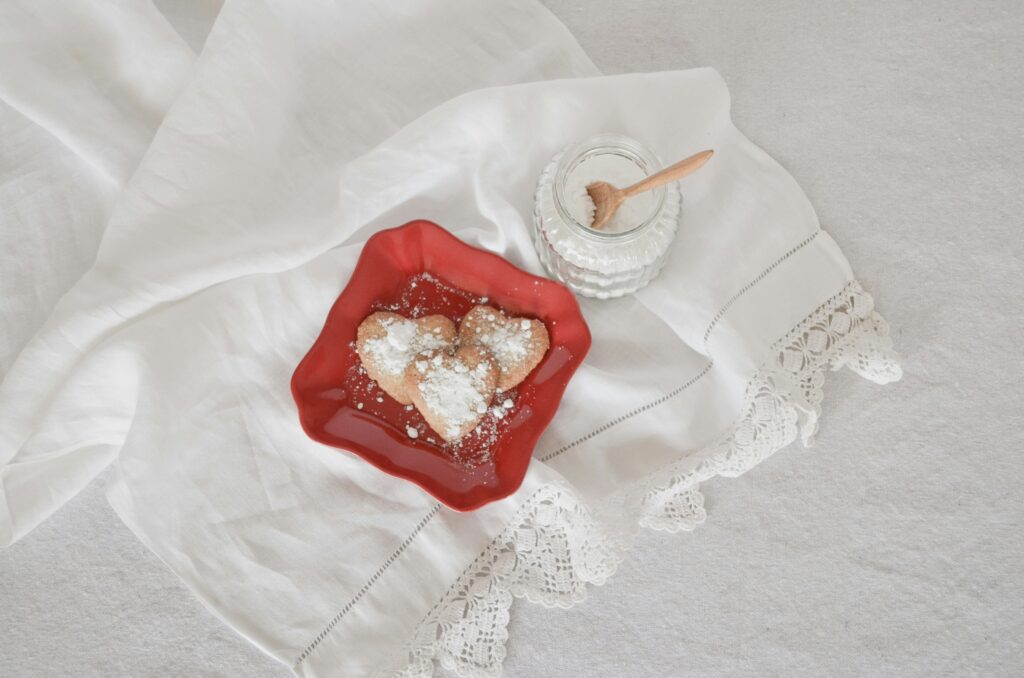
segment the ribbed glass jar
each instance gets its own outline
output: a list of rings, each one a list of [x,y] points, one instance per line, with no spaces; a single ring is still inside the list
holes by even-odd
[[[622,135],[603,134],[570,146],[554,156],[540,176],[535,196],[533,244],[548,273],[581,295],[599,298],[611,298],[630,293],[648,284],[659,273],[667,258],[669,247],[678,229],[681,204],[679,189],[675,182],[652,190],[652,210],[647,216],[626,230],[614,233],[593,229],[574,218],[568,204],[567,183],[573,171],[585,161],[601,154],[614,154],[635,163],[646,177],[664,166],[657,156],[638,142]]]

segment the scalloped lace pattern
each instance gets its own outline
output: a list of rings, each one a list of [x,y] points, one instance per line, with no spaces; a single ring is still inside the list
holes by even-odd
[[[642,501],[639,521],[642,526],[672,532],[692,530],[706,517],[700,501],[696,511],[693,496],[701,482],[716,476],[736,477],[752,468],[776,451],[791,444],[799,434],[805,446],[810,446],[816,431],[823,394],[825,369],[838,370],[845,365],[867,379],[882,384],[898,380],[902,373],[889,336],[887,323],[874,309],[872,298],[854,280],[775,344],[770,361],[760,369],[748,385],[743,411],[730,431],[715,443],[697,454],[661,471],[648,481],[648,489]]]
[[[718,475],[733,477],[745,472],[799,437],[809,445],[817,428],[825,369],[847,367],[880,385],[900,379],[901,372],[884,319],[874,311],[872,298],[854,280],[775,344],[771,358],[749,382],[742,411],[726,435],[708,447],[659,472],[610,500],[615,505],[600,507],[602,516],[640,515],[632,524],[674,532],[695,529],[706,517],[699,483]],[[489,678],[501,676],[511,601],[516,596],[548,606],[568,607],[586,597],[588,584],[602,585],[614,572],[628,544],[628,531],[598,522],[569,487],[557,484],[543,486],[521,505],[510,524],[469,567],[441,601],[419,625],[406,653],[379,674],[416,678],[432,677],[435,661],[463,678]]]
[[[510,607],[513,597],[523,597],[546,606],[567,608],[585,598],[587,584],[601,585],[616,570],[623,548],[611,541],[594,522],[590,513],[569,488],[559,484],[550,484],[542,487],[521,505],[511,523],[468,568],[443,599],[418,626],[403,666],[384,671],[380,674],[415,678],[432,676],[434,659],[459,676],[487,678],[501,675]]]

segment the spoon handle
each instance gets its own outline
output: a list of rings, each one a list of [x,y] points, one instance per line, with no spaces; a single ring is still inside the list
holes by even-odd
[[[624,197],[629,197],[685,177],[703,166],[713,155],[714,151],[709,149],[693,155],[670,166],[622,190]]]

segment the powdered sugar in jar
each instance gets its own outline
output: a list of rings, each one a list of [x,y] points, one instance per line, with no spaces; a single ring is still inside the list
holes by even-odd
[[[660,170],[663,165],[656,155],[634,140],[615,134],[603,134],[571,146],[556,155],[542,173],[536,191],[534,217],[534,245],[548,273],[581,295],[602,298],[619,297],[647,285],[662,268],[678,227],[681,199],[677,185],[672,183],[638,195],[625,201],[611,221],[601,231],[590,228],[594,207],[586,191],[587,184],[600,180],[624,188]]]

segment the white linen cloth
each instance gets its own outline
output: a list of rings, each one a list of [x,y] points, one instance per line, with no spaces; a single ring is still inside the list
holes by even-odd
[[[881,322],[793,178],[731,126],[725,84],[710,70],[601,78],[559,23],[533,3],[437,2],[406,9],[401,5],[308,7],[287,3],[227,3],[183,87],[179,71],[167,75],[163,96],[177,98],[114,209],[96,260],[10,369],[0,389],[0,541],[9,542],[29,531],[111,462],[118,472],[109,497],[120,516],[219,616],[271,655],[306,675],[364,675],[399,669],[426,674],[434,657],[468,674],[492,675],[500,669],[509,598],[519,594],[547,604],[570,604],[613,572],[631,524],[688,530],[703,518],[697,483],[715,474],[741,472],[795,437],[798,415],[811,435],[825,365],[847,363],[880,382],[898,377]],[[370,233],[416,218],[432,218],[468,242],[496,251],[527,270],[540,271],[528,237],[533,188],[541,168],[564,144],[604,130],[632,135],[669,160],[711,146],[716,159],[684,184],[684,223],[664,275],[634,298],[582,304],[595,340],[517,495],[472,514],[451,513],[413,486],[378,473],[353,456],[312,442],[301,433],[287,386],[292,369],[310,344]],[[17,99],[18,80],[4,78],[4,100],[45,127],[66,130],[60,140],[113,182],[122,181],[146,130],[111,148]],[[115,132],[121,123],[102,116],[97,126]]]
[[[0,206],[0,367],[2,377],[19,351],[42,324],[56,302],[90,266],[116,197],[135,169],[186,76],[195,56],[151,4],[84,3],[49,0],[0,5]]]

